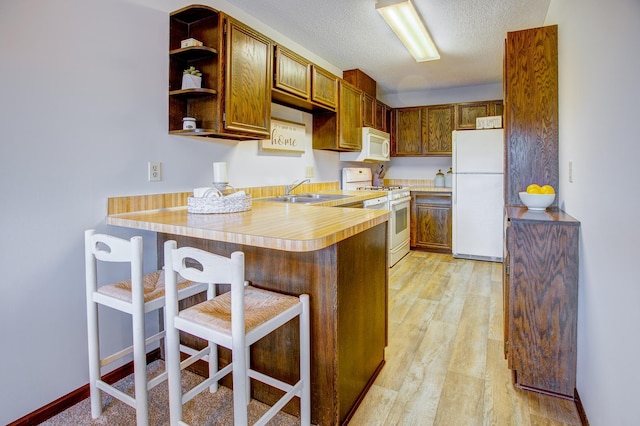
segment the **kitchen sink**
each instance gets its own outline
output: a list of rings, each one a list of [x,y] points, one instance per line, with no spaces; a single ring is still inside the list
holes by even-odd
[[[299,203],[304,204],[315,203],[339,199],[351,197],[349,195],[333,194],[325,194],[305,193],[300,194],[288,195],[264,198],[260,201],[276,202],[293,203]]]

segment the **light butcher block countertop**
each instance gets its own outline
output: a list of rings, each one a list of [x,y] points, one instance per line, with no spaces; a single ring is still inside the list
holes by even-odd
[[[307,205],[261,201],[259,198],[253,199],[251,211],[223,214],[192,214],[187,212],[186,206],[155,209],[108,215],[106,220],[107,224],[157,232],[287,251],[298,252],[314,251],[327,247],[389,220],[389,212],[385,210],[333,207],[380,196],[380,192],[366,191],[322,191],[322,192],[349,195],[350,197]]]

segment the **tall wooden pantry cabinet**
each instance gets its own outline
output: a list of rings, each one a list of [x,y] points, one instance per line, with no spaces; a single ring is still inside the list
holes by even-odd
[[[557,192],[559,183],[558,142],[558,69],[557,25],[507,33],[505,46],[504,105],[505,151],[505,259],[503,266],[505,353],[509,368],[513,370],[516,385],[522,388],[571,399],[575,396],[576,377],[578,289],[578,258],[579,222],[557,208],[558,197],[546,211],[531,211],[522,205],[518,193],[533,183],[553,185]]]

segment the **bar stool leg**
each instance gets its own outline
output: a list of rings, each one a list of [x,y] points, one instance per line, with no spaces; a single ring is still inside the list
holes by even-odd
[[[144,312],[141,304],[139,309],[134,305],[134,310],[138,310],[132,316],[133,328],[134,375],[136,410],[137,426],[148,426],[148,391],[147,386],[146,363],[145,329],[144,320]]]
[[[311,349],[310,344],[310,306],[309,297],[307,294],[299,296],[302,303],[302,311],[300,317],[300,369],[301,380],[303,380],[303,386],[301,391],[300,404],[301,425],[310,425],[311,411],[310,378],[310,353]]]

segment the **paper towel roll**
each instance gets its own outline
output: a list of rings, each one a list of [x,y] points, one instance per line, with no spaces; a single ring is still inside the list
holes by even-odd
[[[226,162],[213,162],[213,183],[228,183],[227,172],[227,167]]]

